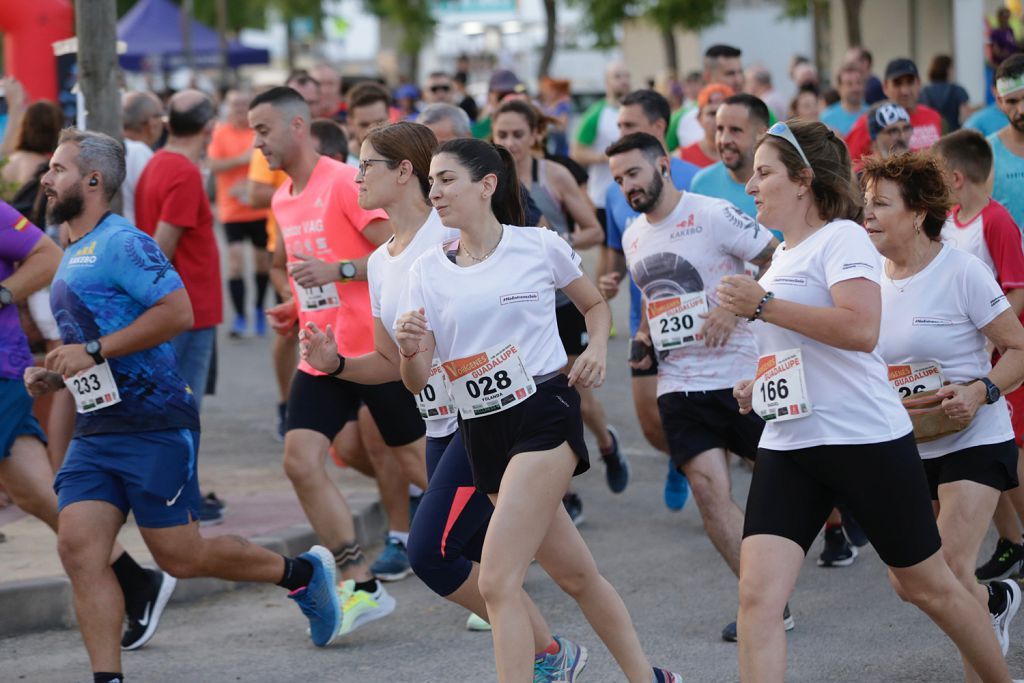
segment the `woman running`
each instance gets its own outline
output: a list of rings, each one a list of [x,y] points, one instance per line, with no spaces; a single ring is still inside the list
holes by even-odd
[[[412,392],[428,386],[434,356],[440,359],[456,405],[476,488],[487,494],[495,505],[482,553],[479,584],[492,626],[499,682],[529,680],[532,646],[529,612],[521,597],[525,573],[533,558],[572,596],[631,683],[679,681],[678,675],[650,667],[622,599],[598,571],[591,554],[560,503],[572,477],[590,468],[575,384],[598,387],[604,380],[610,312],[597,289],[580,271],[578,254],[551,230],[514,226],[524,220],[514,162],[506,148],[471,139],[456,139],[439,147],[430,165],[431,200],[445,226],[460,229],[459,241],[431,249],[413,265],[397,330],[403,380]],[[591,342],[566,376],[560,372],[567,357],[558,337],[554,310],[555,290],[562,289],[584,314]]]
[[[975,563],[1001,492],[1017,486],[1017,449],[1004,395],[1024,381],[1024,329],[987,265],[973,255],[942,243],[941,232],[952,202],[940,166],[934,157],[910,152],[882,159],[869,156],[861,177],[866,199],[864,224],[875,247],[885,257],[881,287],[882,313],[878,351],[889,367],[889,381],[904,399],[930,390],[943,399],[941,409],[950,420],[941,431],[960,429],[918,444],[933,501],[937,502],[937,522],[946,561],[959,580],[989,610],[1004,656],[1009,646],[1009,626],[1021,603],[1021,590],[1015,580],[1007,579],[982,586],[975,578]],[[990,341],[1002,356],[993,368],[986,347]]]
[[[493,136],[495,142],[507,148],[516,163],[517,176],[542,214],[543,223],[576,249],[585,249],[603,243],[603,232],[589,199],[568,170],[560,164],[534,156],[543,135],[540,114],[530,103],[518,99],[501,104],[493,118]],[[577,386],[580,397],[583,420],[597,441],[601,456],[606,466],[606,477],[610,490],[620,494],[628,484],[630,471],[628,462],[621,452],[616,430],[608,424],[604,408],[590,388]],[[589,341],[584,317],[565,293],[558,290],[555,300],[557,327],[569,361],[563,371],[567,373],[576,359],[587,347]]]
[[[385,209],[396,234],[371,254],[368,265],[371,307],[375,322],[375,353],[344,360],[338,355],[333,330],[319,331],[314,324],[300,332],[300,348],[304,359],[317,369],[348,381],[370,384],[399,380],[399,352],[394,338],[396,320],[411,267],[418,257],[458,233],[444,226],[428,201],[430,158],[437,146],[435,135],[425,126],[404,121],[372,132],[363,143],[360,151],[359,202],[362,209]],[[415,396],[427,430],[426,463],[429,483],[413,520],[408,547],[410,563],[417,576],[438,594],[464,607],[486,620],[487,610],[478,585],[481,550],[493,507],[487,496],[474,490],[472,475],[441,367],[434,363],[429,382]],[[521,598],[528,608],[534,636],[534,681],[572,681],[586,665],[587,651],[565,637],[554,636],[530,598],[522,591]]]
[[[924,472],[914,440],[910,419],[888,382],[886,365],[876,350],[881,316],[881,261],[859,221],[862,212],[846,145],[821,122],[796,122],[775,124],[758,143],[747,191],[754,197],[760,223],[783,232],[785,239],[759,283],[747,276],[725,276],[718,291],[722,306],[753,321],[761,355],[755,379],[741,381],[734,390],[742,411],[756,410],[766,420],[747,503],[741,554],[739,628],[740,677],[746,682],[784,680],[786,664],[786,639],[780,615],[791,593],[808,550],[836,501],[846,502],[885,564],[899,596],[921,608],[957,645],[963,657],[985,682],[1010,680],[986,611],[956,578],[944,560]]]

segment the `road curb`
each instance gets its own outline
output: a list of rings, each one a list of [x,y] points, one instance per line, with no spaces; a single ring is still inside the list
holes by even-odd
[[[76,623],[73,606],[70,582],[65,575],[0,583],[0,638],[43,630],[74,627]],[[305,551],[316,542],[316,537],[310,525],[297,525],[269,534],[251,537],[249,541],[278,553],[293,556]],[[387,532],[386,517],[378,501],[371,501],[353,509],[357,539],[364,547],[379,542]],[[185,603],[241,587],[244,583],[208,578],[180,579],[171,600],[174,603]]]

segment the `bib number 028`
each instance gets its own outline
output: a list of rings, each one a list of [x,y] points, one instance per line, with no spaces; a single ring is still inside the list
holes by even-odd
[[[485,397],[498,394],[500,390],[508,389],[511,386],[512,382],[507,371],[503,370],[499,370],[492,376],[485,375],[476,380],[468,380],[466,384],[466,388],[471,397],[476,398]]]

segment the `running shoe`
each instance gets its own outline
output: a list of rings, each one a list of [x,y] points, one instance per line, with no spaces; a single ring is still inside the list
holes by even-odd
[[[337,592],[342,605],[342,617],[340,629],[338,633],[339,637],[348,635],[366,624],[391,614],[395,608],[395,601],[378,580],[378,590],[373,594],[363,590],[356,590],[354,580],[347,580],[337,586]]]
[[[257,336],[264,337],[267,331],[267,321],[264,309],[260,308],[256,308],[254,312],[254,331]]]
[[[1000,580],[1020,576],[1024,562],[1024,546],[1013,543],[1001,537],[992,556],[986,563],[976,569],[976,578],[983,582]]]
[[[371,566],[371,572],[379,579],[385,581],[397,581],[408,577],[412,572],[405,545],[399,539],[388,536],[383,552]]]
[[[1004,657],[1008,651],[1010,642],[1009,635],[1010,624],[1018,611],[1022,598],[1021,588],[1014,579],[1006,579],[999,582],[1005,586],[1007,591],[1006,604],[1002,612],[997,615],[991,615],[992,623],[994,629]]]
[[[467,618],[466,629],[472,632],[488,632],[492,630],[491,626],[488,622],[477,615],[471,612]]]
[[[247,321],[245,315],[236,315],[229,333],[229,337],[236,339],[243,338],[247,332]]]
[[[296,602],[309,621],[309,633],[314,644],[319,647],[325,647],[335,638],[343,624],[342,611],[336,586],[336,568],[333,554],[323,546],[316,545],[298,557],[313,564],[313,575],[308,585],[290,592],[288,596]]]
[[[146,569],[146,573],[150,576],[150,584],[145,594],[132,597],[125,602],[127,625],[120,644],[123,650],[135,650],[144,646],[154,635],[165,607],[175,588],[177,580],[166,572]]]
[[[534,683],[573,683],[585,667],[588,657],[587,649],[566,638],[554,635],[554,640],[559,646],[559,651],[554,654],[544,654],[535,658],[534,665]]]
[[[737,642],[738,638],[736,622],[732,622],[725,627],[721,634],[723,640],[730,642]],[[788,603],[785,606],[783,614],[783,623],[785,631],[792,631],[795,627],[795,622],[791,614]]]
[[[212,526],[220,524],[224,521],[224,514],[226,507],[222,501],[217,497],[215,493],[210,492],[202,498],[199,516],[200,527]]]
[[[857,548],[849,543],[841,526],[825,529],[824,538],[824,546],[816,564],[821,567],[846,567],[852,565],[858,554]]]
[[[653,667],[653,675],[654,673],[653,683],[682,683],[683,679],[681,675],[662,668]]]
[[[584,520],[582,501],[578,494],[570,491],[563,496],[562,502],[574,525],[579,526]]]
[[[670,457],[668,460],[668,471],[665,482],[664,491],[664,501],[669,510],[674,511],[679,511],[683,509],[689,497],[690,489],[687,477],[678,470]]]
[[[613,441],[612,450],[606,454],[602,452],[601,456],[606,466],[606,479],[609,489],[616,494],[624,491],[630,481],[630,466],[628,461],[621,451],[618,432],[615,428],[609,425],[607,430]]]
[[[850,512],[845,506],[840,505],[839,507],[842,519],[842,526],[847,538],[852,545],[858,548],[865,546],[870,542],[862,528]]]

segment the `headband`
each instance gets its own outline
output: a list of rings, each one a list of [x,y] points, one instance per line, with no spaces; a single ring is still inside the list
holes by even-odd
[[[1000,96],[1004,97],[1015,93],[1024,90],[1024,72],[1013,77],[1003,77],[998,79],[996,83],[997,90]]]

